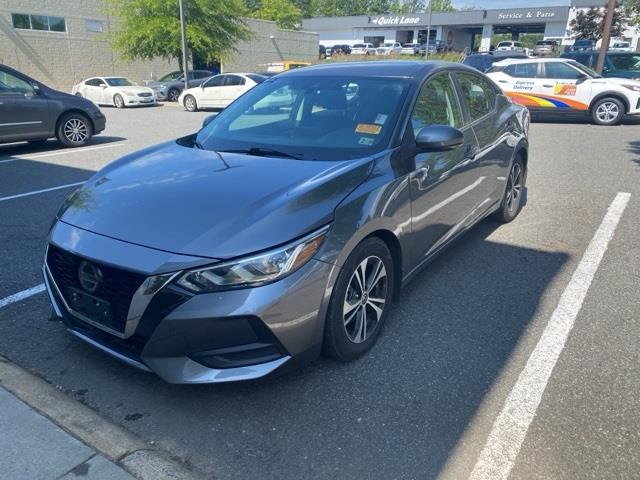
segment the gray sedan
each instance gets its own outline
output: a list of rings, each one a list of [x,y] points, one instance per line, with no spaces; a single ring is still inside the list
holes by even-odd
[[[73,335],[122,361],[176,383],[224,382],[253,379],[289,369],[321,353],[346,362],[361,357],[375,344],[401,287],[447,246],[487,216],[501,223],[515,220],[523,205],[527,169],[529,113],[508,100],[494,83],[473,68],[451,63],[405,61],[346,63],[310,67],[282,73],[259,84],[230,105],[195,134],[130,154],[99,171],[66,201],[50,231],[43,271],[54,311]]]
[[[150,80],[144,81],[145,85],[153,89],[158,100],[167,100],[172,102],[176,102],[180,94],[184,88],[184,75],[182,71],[175,71],[163,76],[159,81]],[[206,70],[194,70],[188,72],[188,84],[189,88],[193,88],[199,86],[208,78],[215,74]]]

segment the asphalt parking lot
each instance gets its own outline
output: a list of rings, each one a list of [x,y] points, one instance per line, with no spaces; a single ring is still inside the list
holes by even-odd
[[[0,146],[0,354],[35,373],[108,418],[218,479],[351,478],[384,479],[425,479],[500,478],[483,470],[483,462],[500,463],[491,452],[491,444],[513,445],[510,479],[640,478],[640,301],[640,120],[632,119],[617,127],[599,127],[580,122],[535,122],[531,129],[527,205],[518,219],[505,227],[484,221],[437,259],[404,290],[376,347],[360,361],[345,365],[322,358],[306,368],[275,379],[256,383],[194,386],[169,385],[150,374],[134,370],[75,340],[57,322],[48,322],[50,303],[43,292],[2,304],[2,300],[42,284],[40,271],[47,231],[59,206],[76,185],[102,166],[124,154],[195,131],[209,112],[188,113],[174,106],[124,110],[105,108],[107,128],[90,146],[76,150],[62,149],[53,141],[38,149],[25,144]],[[528,361],[538,353],[551,371],[532,412],[525,370],[540,382],[541,364]],[[505,403],[531,423],[499,429]],[[564,338],[546,328],[557,320],[570,327]],[[561,351],[538,350],[549,333]]]

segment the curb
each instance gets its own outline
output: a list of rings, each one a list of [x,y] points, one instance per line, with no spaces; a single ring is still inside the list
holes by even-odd
[[[140,480],[200,480],[206,477],[172,458],[167,452],[151,448],[143,440],[101,416],[88,407],[74,400],[42,379],[14,364],[0,355],[0,385],[35,410],[75,437],[123,468]]]

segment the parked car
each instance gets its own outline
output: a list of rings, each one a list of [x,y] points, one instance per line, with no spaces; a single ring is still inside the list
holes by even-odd
[[[497,44],[495,51],[508,51],[525,53],[525,49],[524,45],[520,42],[516,41],[502,41]]]
[[[420,50],[420,45],[417,43],[404,43],[406,44],[402,44],[402,48],[400,52],[400,54],[407,55],[418,55]]]
[[[609,51],[605,53],[605,58],[602,75],[605,77],[610,77],[627,78],[636,80],[640,80],[640,53],[620,52],[613,52]],[[561,55],[562,58],[572,59],[592,69],[596,69],[599,51],[589,51],[587,52],[568,52]]]
[[[351,55],[374,55],[376,52],[376,50],[372,43],[357,43],[352,46],[351,51]]]
[[[564,115],[577,113],[591,118],[594,123],[601,125],[614,125],[619,123],[625,114],[640,115],[640,82],[628,79],[616,78],[604,78],[592,70],[573,60],[557,58],[522,60],[507,60],[495,63],[487,75],[498,84],[513,101],[538,112],[552,113]]]
[[[156,96],[151,88],[137,85],[127,78],[113,76],[115,77],[93,77],[80,82],[72,87],[72,94],[86,98],[92,101],[98,105],[109,105],[117,108],[121,108],[133,106],[148,106],[156,104]]]
[[[179,98],[178,103],[183,106],[190,112],[194,112],[199,109],[214,108],[225,108],[237,98],[258,84],[263,82],[268,77],[253,73],[230,73],[226,74],[221,74],[210,78],[200,86],[183,91]]]
[[[462,62],[464,64],[474,68],[482,72],[487,72],[492,67],[494,63],[510,58],[518,58],[522,59],[527,57],[524,53],[507,51],[495,51],[487,53],[473,53],[465,57]]]
[[[596,43],[594,40],[588,39],[581,39],[577,40],[570,46],[569,51],[584,51],[591,50],[595,49]]]
[[[610,51],[623,52],[632,52],[634,51],[629,41],[615,41],[609,48]]]
[[[167,100],[171,102],[176,102],[180,94],[184,88],[184,73],[181,71],[175,71],[163,76],[159,81],[148,80],[144,82],[146,86],[150,87],[154,92],[158,100]],[[194,70],[188,72],[188,84],[189,88],[197,87],[208,78],[215,74],[207,70]]]
[[[383,55],[400,54],[402,50],[402,45],[398,42],[385,42],[379,46],[376,50],[376,55]]]
[[[263,377],[324,354],[346,362],[362,356],[375,344],[401,287],[451,243],[489,215],[500,222],[511,222],[521,211],[527,173],[529,119],[527,110],[507,100],[494,83],[473,69],[453,63],[399,61],[319,65],[280,74],[254,88],[208,122],[198,133],[131,154],[99,171],[66,201],[50,230],[43,270],[54,313],[72,334],[120,360],[176,383],[229,382]],[[288,92],[288,104],[280,103],[281,92]],[[91,209],[78,200],[91,198]],[[349,101],[346,91],[356,92]]]
[[[533,50],[533,54],[537,56],[542,56],[555,55],[558,51],[558,43],[554,40],[544,40],[536,42]]]
[[[341,44],[339,45],[335,45],[331,47],[331,56],[340,55],[344,55],[351,54],[352,50],[350,45],[345,44]]]
[[[10,67],[0,64],[0,143],[26,141],[36,144],[45,142],[49,138],[57,138],[64,146],[75,147],[86,145],[94,135],[104,130],[106,125],[106,118],[97,106],[90,101],[49,88],[44,84]]]
[[[431,39],[430,38],[428,50],[430,55],[436,53],[442,53],[447,51],[447,46],[445,42],[441,40]],[[425,43],[420,45],[419,52],[420,55],[426,55],[427,49],[427,44]]]

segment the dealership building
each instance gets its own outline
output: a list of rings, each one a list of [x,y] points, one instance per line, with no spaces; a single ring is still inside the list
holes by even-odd
[[[303,29],[318,32],[321,44],[329,47],[337,44],[371,43],[376,45],[386,41],[397,41],[401,43],[425,43],[430,27],[430,38],[444,41],[449,50],[461,51],[479,44],[479,51],[490,51],[492,34],[510,34],[512,39],[517,40],[521,34],[542,34],[544,38],[556,40],[563,45],[568,45],[573,42],[568,33],[569,23],[580,9],[586,9],[593,6],[602,7],[607,2],[596,0],[573,0],[557,6],[536,7],[534,0],[531,7],[523,8],[483,9],[463,11],[432,13],[430,21],[428,13],[369,16],[319,17],[304,20]],[[624,31],[623,38],[631,42],[632,47],[637,50],[640,46],[638,30],[633,27]]]
[[[104,0],[0,0],[0,63],[13,67],[52,87],[67,91],[77,82],[88,77],[114,75],[125,76],[138,83],[146,79],[157,78],[178,68],[178,61],[159,58],[148,60],[126,61],[111,45],[109,35],[117,26],[118,19],[106,14]],[[286,60],[315,61],[318,57],[318,35],[314,33],[278,29],[274,22],[248,18],[247,23],[254,36],[249,40],[232,45],[237,49],[220,65],[221,71],[260,71],[266,69],[265,64]],[[195,59],[196,68],[208,68],[213,66],[204,64]]]

